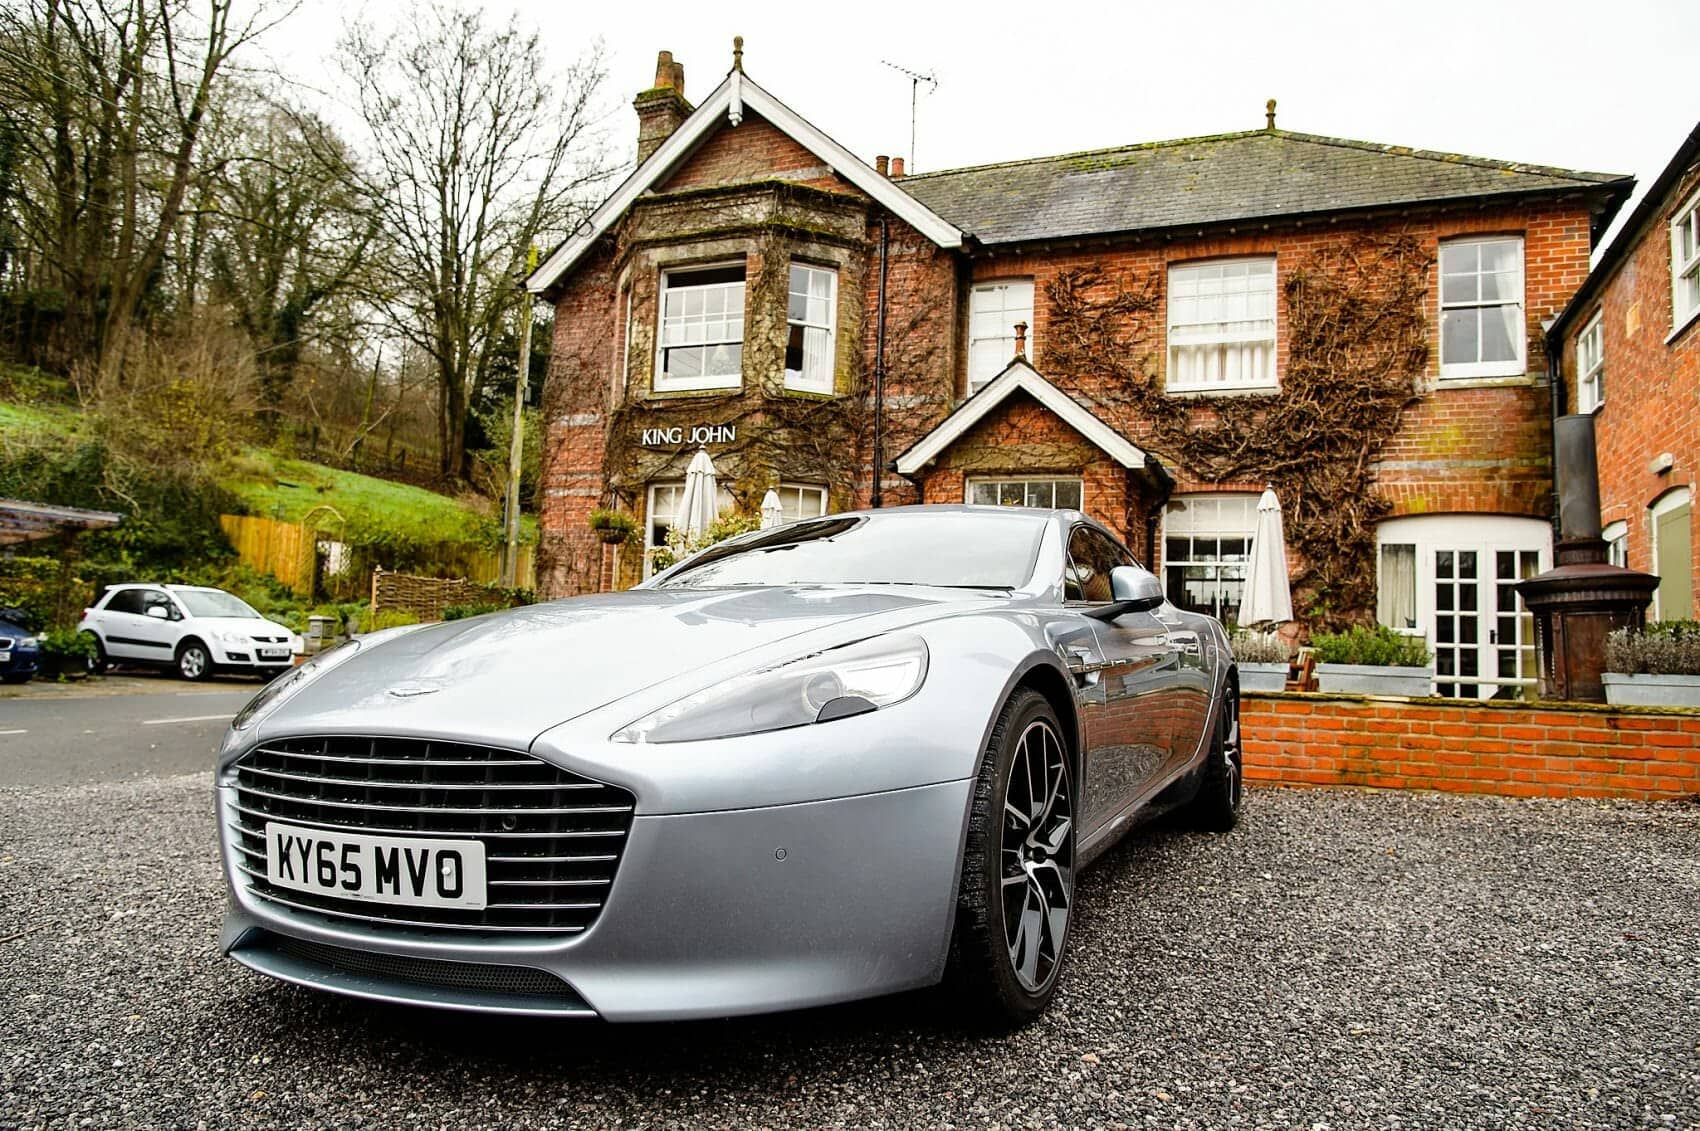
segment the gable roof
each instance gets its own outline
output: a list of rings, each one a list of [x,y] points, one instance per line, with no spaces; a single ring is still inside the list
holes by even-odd
[[[1633,188],[1633,178],[1380,145],[1283,130],[1268,129],[1135,145],[1052,157],[914,175],[899,180],[905,191],[987,245],[1484,197],[1579,190],[1598,195],[1597,207],[1609,218]]]
[[[1076,401],[1044,378],[1023,358],[1018,357],[995,378],[970,397],[931,431],[898,457],[896,465],[899,474],[911,475],[923,468],[1017,391],[1026,392],[1124,467],[1135,469],[1146,467],[1146,454]]]
[[[1653,182],[1576,293],[1547,330],[1548,342],[1560,342],[1568,326],[1581,310],[1595,302],[1599,291],[1624,260],[1645,237],[1652,224],[1670,207],[1678,203],[1669,199],[1682,184],[1690,172],[1700,166],[1700,123],[1697,123]]]
[[[542,293],[560,282],[591,246],[615,224],[643,193],[659,185],[719,128],[734,128],[744,110],[755,112],[818,157],[844,179],[941,247],[961,247],[965,233],[848,151],[735,68],[695,110],[525,281],[531,292]]]

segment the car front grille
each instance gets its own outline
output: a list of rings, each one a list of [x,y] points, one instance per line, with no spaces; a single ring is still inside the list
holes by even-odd
[[[632,821],[635,799],[628,791],[568,772],[525,753],[461,743],[382,737],[311,737],[266,742],[238,761],[230,825],[243,881],[254,895],[282,906],[356,922],[412,928],[501,933],[577,933],[592,925],[606,900]],[[488,890],[485,909],[415,907],[340,898],[273,885],[267,880],[265,826],[268,821],[332,830],[395,836],[477,839],[485,846]]]

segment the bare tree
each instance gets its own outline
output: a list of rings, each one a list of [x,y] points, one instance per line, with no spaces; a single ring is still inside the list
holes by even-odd
[[[189,191],[203,171],[197,164],[197,149],[213,101],[232,54],[265,28],[255,19],[233,24],[234,0],[20,0],[0,10],[0,98],[21,142],[24,190],[16,195],[19,219],[42,265],[42,282],[65,293],[71,354],[92,357],[106,373],[120,372],[128,342],[180,222]]]
[[[466,433],[470,405],[490,375],[492,338],[516,306],[512,277],[523,265],[527,247],[567,228],[582,214],[586,191],[610,175],[595,105],[604,76],[599,45],[594,45],[564,70],[555,72],[538,36],[511,19],[505,26],[490,27],[477,12],[440,4],[419,10],[406,28],[381,37],[369,25],[353,25],[343,41],[343,64],[368,134],[372,206],[391,249],[398,330],[430,358],[436,374],[440,472],[451,479],[467,476]]]

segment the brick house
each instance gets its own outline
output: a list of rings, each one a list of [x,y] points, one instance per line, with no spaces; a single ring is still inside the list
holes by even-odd
[[[1551,564],[1550,403],[1542,323],[1561,310],[1587,274],[1591,248],[1632,188],[1630,179],[1315,136],[1275,128],[1273,103],[1262,129],[905,177],[901,159],[862,162],[735,68],[698,106],[685,101],[683,68],[663,52],[654,88],[638,95],[639,167],[537,271],[529,286],[556,306],[554,356],[546,395],[540,584],[550,596],[628,586],[646,573],[646,553],[601,546],[585,519],[599,505],[632,512],[651,547],[664,539],[691,454],[708,448],[731,506],[750,512],[776,487],[789,518],[871,505],[945,501],[1080,507],[1119,532],[1181,605],[1234,617],[1258,492],[1273,484],[1287,511],[1297,616],[1314,624],[1375,617],[1433,642],[1442,694],[1516,695],[1534,676],[1531,632],[1510,584]]]
[[[1661,576],[1651,613],[1658,619],[1692,619],[1696,586],[1700,586],[1700,535],[1690,517],[1700,466],[1700,128],[1698,124],[1683,142],[1568,305],[1549,329],[1550,350],[1560,357],[1569,411],[1595,414],[1603,529],[1614,563]]]

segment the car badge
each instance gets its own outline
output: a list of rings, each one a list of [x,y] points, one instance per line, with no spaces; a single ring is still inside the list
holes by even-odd
[[[441,690],[440,685],[420,682],[410,682],[392,686],[387,693],[391,696],[399,698],[409,698],[431,694]]]

